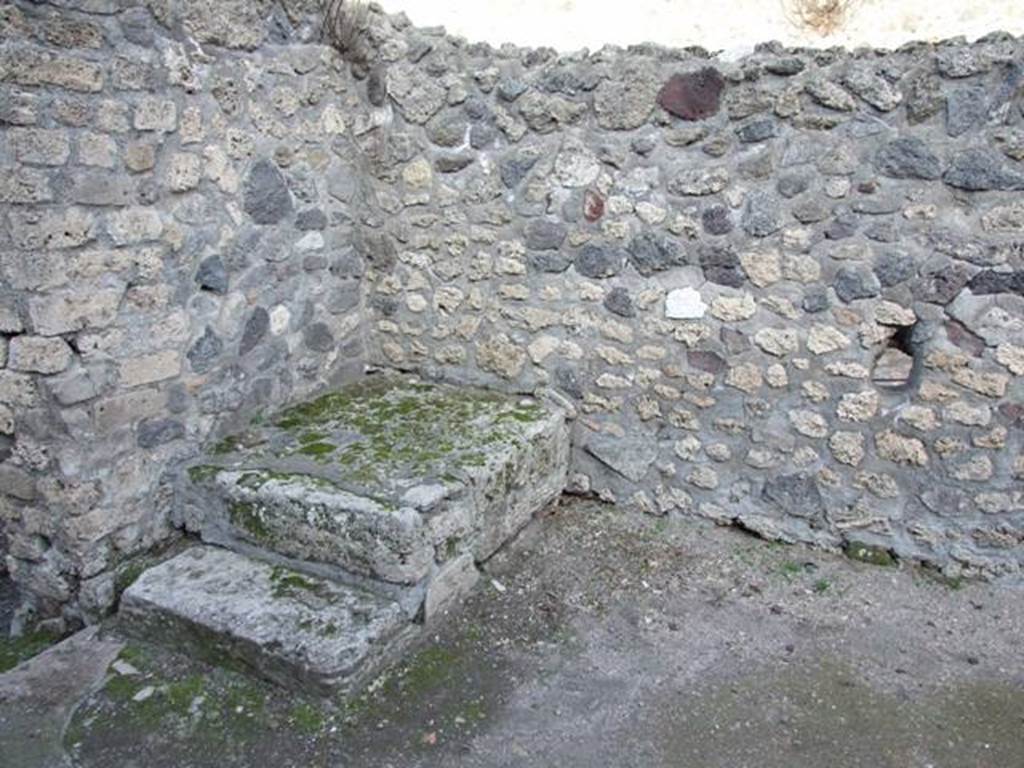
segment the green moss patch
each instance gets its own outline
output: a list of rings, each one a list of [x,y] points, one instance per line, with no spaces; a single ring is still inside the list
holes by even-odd
[[[337,450],[335,446],[325,442],[314,442],[305,444],[296,452],[305,455],[315,457],[321,457],[333,453]]]
[[[967,580],[962,576],[952,576],[945,573],[937,567],[923,562],[915,571],[915,576],[919,575],[923,577],[923,581],[930,583],[938,584],[952,591],[958,591],[966,586]],[[923,582],[915,578],[915,583],[919,584]]]
[[[296,571],[279,566],[275,566],[272,570],[270,578],[273,586],[272,595],[277,598],[290,597],[306,592],[322,597],[328,597],[329,591],[323,583],[306,576]]]
[[[541,405],[494,392],[414,381],[398,376],[374,377],[286,409],[255,430],[224,438],[211,448],[214,455],[233,454],[269,461],[310,460],[324,467],[324,475],[336,471],[340,483],[363,494],[379,493],[396,477],[446,477],[455,482],[468,471],[487,465],[488,456],[521,442],[531,425],[546,418],[547,412]],[[223,470],[212,465],[200,465],[188,470],[193,483],[209,483]],[[239,483],[254,488],[276,474],[264,471]]]
[[[233,501],[228,504],[229,517],[233,525],[247,532],[258,540],[265,541],[272,538],[272,532],[260,513],[257,505],[247,502]]]
[[[426,706],[440,719],[452,722],[456,717],[466,720],[463,709],[475,704],[482,714],[483,708],[478,701],[466,701],[461,694],[461,684],[465,677],[477,664],[476,643],[468,641],[464,643],[449,643],[431,645],[421,649],[411,658],[392,669],[383,679],[379,687],[345,702],[346,719],[351,724],[366,724],[383,717],[393,717],[415,705]],[[471,715],[473,722],[484,718],[474,711]]]
[[[146,686],[140,677],[119,674],[113,671],[104,684],[104,690],[111,699],[118,702],[123,702],[131,699]]]
[[[322,490],[339,490],[338,486],[328,480],[301,473],[295,473],[277,472],[265,470],[251,470],[243,473],[236,481],[236,486],[250,490],[257,490],[267,483],[273,481],[285,482],[295,484],[299,484]]]
[[[166,543],[155,547],[144,553],[133,556],[119,563],[114,569],[114,584],[115,592],[118,596],[135,582],[146,570],[161,563],[189,545],[181,539],[174,539]]]
[[[459,654],[452,648],[438,645],[425,648],[416,655],[406,667],[403,674],[396,680],[397,687],[404,694],[412,696],[421,695],[441,685],[448,680],[459,661]]]
[[[104,685],[78,707],[65,734],[65,747],[78,763],[90,765],[136,764],[159,765],[209,765],[213,759],[219,764],[266,765],[265,756],[285,744],[284,753],[300,753],[330,721],[330,712],[321,712],[315,703],[231,670],[207,664],[132,641],[127,645],[118,658],[131,664],[137,672],[121,675],[113,664]]]
[[[22,636],[15,638],[0,636],[0,673],[6,672],[23,662],[35,656],[63,639],[64,635],[43,630],[23,634]]]
[[[324,729],[325,721],[325,717],[323,711],[318,707],[310,703],[302,702],[292,707],[290,714],[290,721],[293,727],[302,733],[311,735],[319,733]]]
[[[886,548],[854,541],[849,541],[844,546],[844,552],[849,558],[857,561],[879,566],[891,566],[895,565],[896,561],[891,551]]]
[[[804,569],[801,564],[790,560],[786,560],[781,563],[779,567],[780,574],[788,580],[798,577],[804,573]]]
[[[472,389],[462,389],[389,377],[354,385],[285,410],[272,423],[289,435],[289,445],[279,450],[278,456],[301,455],[342,468],[345,480],[364,487],[374,487],[399,474],[440,475],[451,469],[478,467],[486,463],[484,448],[491,450],[520,440],[525,427],[544,418],[545,410],[538,404],[522,404],[501,394]],[[343,440],[333,442],[328,439],[332,435],[345,436]]]
[[[142,558],[138,558],[128,562],[117,568],[115,572],[115,591],[119,594],[123,592],[135,582],[149,566],[149,562]]]
[[[210,452],[214,455],[223,455],[235,452],[242,447],[241,436],[232,435],[224,438],[212,446]]]
[[[199,465],[188,468],[187,473],[191,482],[195,484],[202,484],[214,479],[223,468],[212,465]]]

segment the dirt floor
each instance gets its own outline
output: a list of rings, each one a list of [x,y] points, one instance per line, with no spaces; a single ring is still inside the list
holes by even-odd
[[[775,545],[701,522],[646,518],[589,502],[571,501],[536,523],[489,564],[488,578],[465,605],[427,635],[413,656],[381,678],[367,695],[347,704],[308,700],[150,645],[120,639],[115,623],[90,638],[75,637],[0,678],[0,762],[7,768],[50,766],[177,768],[247,766],[361,768],[542,766],[736,768],[1020,768],[1024,763],[1024,593],[1019,587],[950,583],[911,566],[880,567],[797,547]],[[34,736],[23,713],[37,712]],[[59,666],[79,658],[77,675]],[[41,706],[57,697],[67,706]]]

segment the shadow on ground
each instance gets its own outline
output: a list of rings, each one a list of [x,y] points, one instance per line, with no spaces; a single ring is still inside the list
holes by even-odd
[[[103,631],[112,662],[76,691],[77,707],[62,726],[65,764],[93,768],[112,766],[310,766],[395,768],[445,766],[691,766],[695,768],[854,768],[1010,768],[1024,763],[1024,664],[1018,639],[1024,635],[1024,605],[1019,588],[942,583],[918,569],[870,566],[798,547],[783,547],[696,522],[645,518],[576,500],[554,510],[490,562],[485,583],[460,610],[426,636],[414,655],[377,681],[368,694],[346,705],[310,700],[152,646],[118,640],[116,623]],[[0,754],[39,754],[9,749],[20,737],[10,732],[14,705],[7,676],[0,676]],[[40,669],[27,696],[45,696],[45,654],[32,662]]]

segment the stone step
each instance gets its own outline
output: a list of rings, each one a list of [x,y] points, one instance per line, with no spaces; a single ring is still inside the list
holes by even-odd
[[[232,665],[286,687],[324,695],[349,693],[363,685],[385,662],[398,655],[417,629],[397,602],[364,589],[314,577],[213,546],[199,545],[143,573],[122,595],[120,609],[122,623],[127,633],[189,652],[212,663]]]
[[[472,564],[486,559],[564,489],[570,442],[566,410],[556,403],[428,382],[405,376],[372,377],[292,408],[220,443],[207,458],[187,468],[177,495],[176,521],[208,542],[251,553],[262,550],[286,558],[296,567],[343,581],[354,576],[418,590],[429,612],[443,607],[471,585],[477,574]]]

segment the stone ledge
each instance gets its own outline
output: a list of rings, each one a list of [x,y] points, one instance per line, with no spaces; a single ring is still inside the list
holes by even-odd
[[[208,661],[237,666],[286,687],[322,693],[348,692],[359,686],[387,658],[386,654],[401,648],[403,636],[415,631],[398,603],[365,590],[313,577],[212,546],[199,546],[145,572],[122,596],[120,613],[124,629],[131,634],[182,646]]]
[[[177,521],[212,544],[262,549],[298,561],[336,569],[339,578],[351,575],[407,586],[422,584],[448,563],[465,554],[482,562],[564,489],[569,453],[568,413],[558,405],[475,389],[425,383],[409,377],[384,377],[355,384],[286,410],[246,433],[224,439],[204,461],[188,468],[180,486]]]

